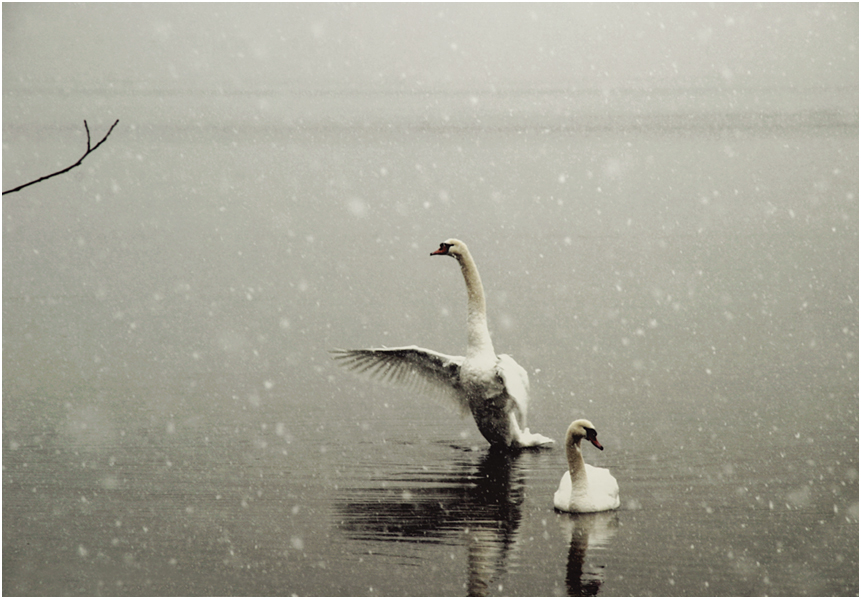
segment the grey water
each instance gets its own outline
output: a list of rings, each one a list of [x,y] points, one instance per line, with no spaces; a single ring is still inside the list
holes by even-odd
[[[4,7],[3,190],[68,165],[85,148],[84,117],[95,140],[120,118],[110,138],[78,168],[3,198],[3,593],[9,595],[858,595],[858,151],[857,32],[853,86],[701,86],[580,88],[298,89],[286,84],[243,86],[214,77],[183,86],[89,86],[83,74],[61,85],[31,80],[14,60],[50,63],[39,53],[23,58],[14,42],[31,30],[13,28]],[[526,367],[531,379],[530,429],[557,439],[556,448],[511,455],[491,451],[473,423],[433,400],[358,380],[331,362],[327,349],[415,344],[453,355],[464,352],[466,292],[455,261],[428,255],[449,236],[466,240],[482,273],[494,345]],[[594,422],[605,451],[586,449],[586,462],[609,468],[620,484],[620,510],[574,516],[553,511],[552,495],[567,464],[560,444],[570,421],[583,417]],[[111,12],[92,27],[117,43],[106,23],[126,23],[118,6],[55,8]],[[224,66],[241,83],[244,61]],[[169,37],[172,15],[153,34]],[[37,23],[59,28],[65,14]]]

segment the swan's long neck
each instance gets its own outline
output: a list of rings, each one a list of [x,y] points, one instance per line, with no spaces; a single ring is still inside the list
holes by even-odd
[[[587,485],[587,479],[585,465],[580,448],[580,441],[578,438],[575,443],[570,441],[566,445],[566,450],[570,476],[572,484],[572,488],[585,488]]]
[[[467,317],[468,339],[468,346],[467,355],[473,355],[488,351],[493,354],[493,348],[487,324],[486,309],[486,302],[483,287],[478,270],[470,253],[466,252],[457,256],[466,285],[468,297]]]

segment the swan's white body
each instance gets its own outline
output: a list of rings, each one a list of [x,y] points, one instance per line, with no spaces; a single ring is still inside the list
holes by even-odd
[[[527,372],[508,355],[495,353],[487,326],[485,296],[477,268],[465,244],[459,240],[449,239],[430,255],[450,255],[458,260],[465,280],[468,297],[467,329],[468,341],[466,356],[450,356],[415,346],[388,348],[349,350],[333,350],[333,357],[344,367],[380,382],[400,385],[423,391],[431,391],[451,399],[460,409],[462,413],[471,412],[481,433],[492,445],[513,448],[530,447],[554,443],[552,439],[530,432],[526,425],[529,383]]]
[[[620,504],[618,483],[608,469],[594,467],[584,462],[580,448],[580,442],[584,437],[600,449],[604,449],[597,440],[597,434],[592,424],[586,420],[577,420],[570,425],[566,434],[566,451],[568,463],[568,471],[564,473],[560,481],[559,487],[554,495],[554,506],[560,511],[585,513],[610,510],[618,508]]]

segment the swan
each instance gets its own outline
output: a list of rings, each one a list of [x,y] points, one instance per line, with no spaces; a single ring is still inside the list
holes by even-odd
[[[471,412],[480,432],[492,446],[514,449],[552,444],[552,439],[529,431],[526,426],[529,382],[527,372],[508,355],[495,353],[487,325],[485,295],[477,267],[465,243],[456,239],[447,239],[430,256],[451,256],[459,262],[467,290],[467,326],[468,342],[466,356],[451,356],[415,346],[346,350],[331,350],[334,359],[345,368],[379,382],[398,385],[448,398],[460,409],[462,415]]]
[[[563,474],[558,488],[554,495],[554,504],[557,510],[569,512],[599,512],[618,508],[620,504],[618,483],[608,469],[595,467],[584,463],[580,447],[581,440],[585,438],[602,451],[602,445],[598,442],[596,430],[590,421],[581,419],[573,421],[567,430],[565,444],[569,470]]]

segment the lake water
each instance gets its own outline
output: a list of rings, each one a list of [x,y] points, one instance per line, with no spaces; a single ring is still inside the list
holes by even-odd
[[[83,146],[82,114],[96,139],[120,118],[113,135],[76,170],[3,198],[3,593],[13,595],[858,595],[858,150],[857,89],[504,94],[299,94],[273,89],[239,94],[4,93],[3,189],[73,163]],[[512,354],[531,374],[530,429],[562,441],[569,422],[582,416],[594,422],[606,451],[584,450],[587,462],[609,468],[620,483],[622,508],[610,513],[574,516],[553,511],[552,495],[566,466],[561,447],[509,456],[492,453],[472,422],[425,398],[357,380],[330,361],[327,349],[414,344],[457,355],[465,348],[465,291],[456,262],[427,255],[449,236],[468,242],[483,276],[495,349]]]

